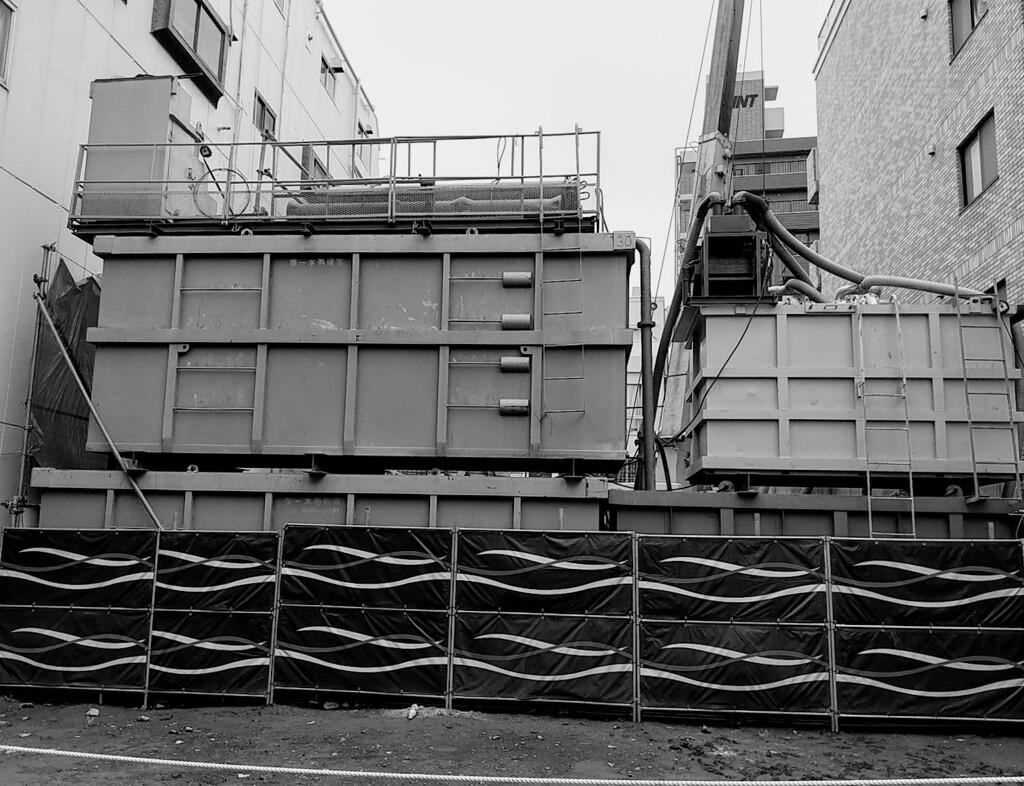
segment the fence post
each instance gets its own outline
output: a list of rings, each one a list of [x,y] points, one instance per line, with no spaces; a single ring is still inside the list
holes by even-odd
[[[448,611],[447,671],[446,675],[445,698],[445,708],[451,710],[453,706],[454,678],[454,645],[455,641],[457,572],[458,548],[458,528],[453,526],[451,535],[452,539],[450,558],[450,585]]]
[[[149,611],[149,620],[144,677],[143,696],[143,709],[148,709],[149,703],[151,668],[152,657],[153,633],[155,621],[155,599],[157,587],[157,574],[158,558],[160,547],[161,531],[157,529],[154,544],[154,549],[152,557],[152,584]]]
[[[837,671],[835,637],[836,626],[833,601],[832,556],[832,538],[827,536],[822,539],[823,543],[823,557],[825,580],[826,610],[826,621],[829,694],[830,708],[830,727],[832,732],[839,732],[839,711],[837,689]]]
[[[277,564],[275,570],[275,587],[273,604],[271,609],[272,619],[268,672],[267,705],[273,704],[274,696],[275,665],[279,626],[281,588],[283,572],[284,527],[276,533],[278,538],[277,551]]]
[[[641,708],[641,668],[640,633],[641,617],[639,585],[639,534],[634,531],[631,535],[632,557],[632,603],[633,607],[631,616],[633,655],[633,721],[639,723],[642,715]]]

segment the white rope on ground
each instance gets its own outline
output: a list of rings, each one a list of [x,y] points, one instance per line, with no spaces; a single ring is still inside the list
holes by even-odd
[[[0,744],[0,752],[38,754],[112,762],[251,773],[323,776],[346,778],[368,778],[394,780],[416,780],[451,783],[536,784],[551,786],[985,786],[992,784],[1024,784],[1024,775],[832,780],[717,780],[593,779],[488,775],[455,775],[432,773],[401,773],[386,771],[364,771],[187,761],[107,754]]]

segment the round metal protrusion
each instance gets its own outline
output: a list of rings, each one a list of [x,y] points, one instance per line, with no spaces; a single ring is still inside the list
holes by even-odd
[[[508,416],[529,416],[529,399],[507,399],[503,398],[499,400],[499,411],[501,415]]]
[[[198,473],[199,469],[198,465],[194,464],[189,464],[186,468],[186,473]]]
[[[501,315],[501,326],[503,330],[530,330],[532,326],[532,316],[528,313],[507,313]]]
[[[500,360],[500,371],[503,373],[529,373],[530,369],[530,358],[519,356],[503,356]]]
[[[532,272],[526,271],[506,271],[502,273],[502,286],[505,288],[528,288],[532,287]]]
[[[468,227],[465,232],[465,234],[471,236],[475,236],[479,234],[479,230],[475,227]]]
[[[239,232],[240,236],[247,237],[253,236],[253,230],[250,228],[244,228]]]

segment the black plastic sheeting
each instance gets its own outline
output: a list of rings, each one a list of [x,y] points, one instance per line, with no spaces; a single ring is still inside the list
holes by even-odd
[[[931,541],[644,536],[632,534],[302,526],[279,533],[33,530],[7,529],[0,544],[0,684],[242,696],[272,700],[276,689],[327,694],[363,693],[425,699],[571,703],[673,714],[713,713],[793,715],[834,718],[1024,720],[1024,544],[1019,541]]]
[[[31,426],[29,450],[33,465],[63,469],[105,469],[107,456],[86,452],[90,412],[87,405],[50,331],[44,325],[37,333],[35,365],[31,406]],[[87,386],[91,384],[96,349],[86,341],[87,329],[98,324],[100,285],[91,277],[77,283],[61,260],[57,266],[47,289],[46,303],[68,350]]]

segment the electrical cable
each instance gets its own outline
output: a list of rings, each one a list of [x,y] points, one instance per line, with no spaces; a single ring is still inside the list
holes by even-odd
[[[751,326],[770,284],[770,271],[766,271],[764,281],[757,300],[740,335],[735,344],[716,374],[706,386],[701,396],[700,400],[694,408],[694,414],[686,425],[670,437],[665,442],[675,442],[682,438],[701,415],[701,409],[706,401],[708,396],[742,343]]]
[[[688,145],[688,140],[696,107],[704,64],[709,42],[711,38],[711,30],[716,4],[712,2],[709,12],[704,42],[695,85],[694,94],[692,100],[684,138],[684,150]],[[677,168],[676,177],[676,187],[673,199],[671,216],[658,272],[657,282],[653,289],[654,294],[659,292],[663,274],[669,239],[673,227],[676,223],[679,198],[681,191],[681,173]]]

